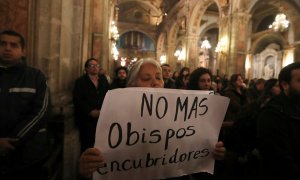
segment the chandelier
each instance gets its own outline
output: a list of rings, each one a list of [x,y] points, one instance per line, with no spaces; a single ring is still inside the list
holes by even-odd
[[[269,28],[274,30],[276,32],[280,31],[281,32],[282,32],[287,29],[289,25],[289,21],[286,19],[286,15],[282,13],[278,14],[277,14],[274,21],[269,27]]]
[[[221,53],[221,54],[225,53],[227,45],[228,39],[226,38],[222,38],[217,44],[216,48],[215,49],[216,54],[217,53]]]
[[[119,52],[117,48],[116,43],[112,43],[112,47],[111,52],[113,56],[113,58],[116,62],[118,60]]]
[[[113,22],[112,20],[111,25],[110,31],[112,43],[111,55],[112,54],[114,60],[116,61],[118,60],[119,52],[117,47],[116,42],[119,38],[119,34],[118,29],[114,20]]]
[[[166,63],[166,59],[167,59],[165,54],[163,53],[160,57],[160,63],[162,64]]]
[[[211,48],[211,44],[210,43],[207,39],[207,37],[204,38],[206,39],[202,42],[201,47],[203,49],[210,49]]]
[[[110,31],[112,40],[116,40],[114,41],[118,40],[119,36],[119,33],[115,22],[113,20],[111,23],[111,30]]]
[[[186,53],[185,52],[182,48],[178,48],[175,52],[174,54],[175,58],[176,56],[178,61],[182,61],[185,60]]]

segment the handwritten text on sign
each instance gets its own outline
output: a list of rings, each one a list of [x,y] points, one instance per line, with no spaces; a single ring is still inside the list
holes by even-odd
[[[99,168],[93,176],[94,179],[114,179],[128,177],[131,179],[154,179],[178,176],[198,172],[207,172],[212,173],[214,164],[212,152],[217,141],[219,132],[228,104],[229,100],[224,97],[212,95],[208,95],[209,91],[187,91],[160,89],[134,88],[127,88],[109,91],[106,96],[100,115],[97,128],[95,147],[99,148],[105,158],[105,167]]]

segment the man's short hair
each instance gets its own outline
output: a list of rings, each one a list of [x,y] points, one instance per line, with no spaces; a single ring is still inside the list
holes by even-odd
[[[265,79],[261,78],[260,78],[255,81],[256,86],[258,84],[265,83],[267,81]]]
[[[0,35],[0,36],[5,35],[9,35],[19,37],[20,40],[19,41],[22,48],[23,50],[25,47],[25,40],[23,36],[19,33],[13,30],[5,30],[1,32]]]
[[[117,77],[120,70],[124,70],[126,73],[127,75],[128,73],[128,69],[125,67],[121,66],[115,69],[115,77]]]
[[[95,58],[90,58],[86,60],[84,67],[87,68],[88,68],[90,61],[94,60],[97,61]]]
[[[282,89],[281,84],[283,81],[289,83],[290,83],[292,77],[291,72],[296,69],[300,69],[300,62],[295,62],[286,66],[282,69],[281,70],[279,74],[279,78],[278,76],[280,86]]]

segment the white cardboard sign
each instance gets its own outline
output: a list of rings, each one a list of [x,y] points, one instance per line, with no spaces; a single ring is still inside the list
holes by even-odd
[[[157,179],[180,176],[198,172],[207,172],[212,174],[214,165],[213,150],[218,138],[219,132],[229,103],[229,99],[225,97],[214,95],[209,95],[211,91],[192,91],[149,88],[127,88],[111,90],[107,93],[103,104],[98,122],[96,133],[95,147],[101,150],[105,159],[105,166],[97,170],[93,175],[93,180],[104,179]]]

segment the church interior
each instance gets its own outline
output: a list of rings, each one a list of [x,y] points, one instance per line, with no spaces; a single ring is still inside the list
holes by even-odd
[[[45,74],[50,88],[53,114],[49,124],[53,146],[52,154],[46,165],[49,175],[49,179],[77,179],[78,158],[80,153],[80,145],[78,131],[74,124],[73,115],[72,92],[75,80],[84,73],[84,64],[87,59],[92,57],[97,59],[101,67],[112,77],[114,73],[114,69],[120,66],[129,67],[136,61],[142,58],[153,58],[162,63],[169,63],[173,70],[179,71],[183,67],[194,69],[198,67],[205,67],[211,70],[214,75],[224,76],[239,73],[246,79],[259,78],[276,78],[283,67],[293,62],[300,61],[300,30],[300,0],[294,0],[136,0],[0,0],[0,30],[12,29],[21,33],[26,38],[26,51],[27,63],[42,70]]]

